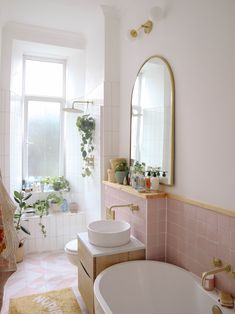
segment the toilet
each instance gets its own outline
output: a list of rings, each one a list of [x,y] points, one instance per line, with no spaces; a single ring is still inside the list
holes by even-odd
[[[68,259],[73,265],[78,266],[78,256],[77,243],[77,239],[74,239],[70,241],[65,245],[64,250],[66,254]]]

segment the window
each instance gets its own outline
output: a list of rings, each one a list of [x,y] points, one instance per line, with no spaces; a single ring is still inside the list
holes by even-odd
[[[24,86],[23,90],[24,98],[24,134],[23,175],[24,179],[49,176],[58,176],[63,174],[63,127],[62,110],[65,100],[65,61],[59,60],[31,57],[24,57]]]

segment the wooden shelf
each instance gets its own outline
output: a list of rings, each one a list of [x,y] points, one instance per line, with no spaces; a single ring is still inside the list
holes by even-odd
[[[115,189],[120,190],[125,192],[136,196],[142,198],[147,199],[151,199],[164,198],[168,195],[166,193],[161,191],[151,192],[139,192],[130,186],[126,185],[122,185],[120,184],[107,181],[103,181],[103,184],[111,187]]]

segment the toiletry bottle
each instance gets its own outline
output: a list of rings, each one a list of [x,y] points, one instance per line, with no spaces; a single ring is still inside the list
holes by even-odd
[[[153,191],[157,191],[159,188],[159,178],[156,173],[155,171],[153,174],[153,175],[150,180],[151,182],[151,190]]]
[[[149,171],[148,170],[147,175],[145,178],[145,185],[146,191],[150,191],[151,185],[151,172]]]

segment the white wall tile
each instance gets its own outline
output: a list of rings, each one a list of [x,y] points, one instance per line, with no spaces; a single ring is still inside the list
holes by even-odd
[[[25,249],[26,253],[39,252],[54,250],[63,249],[65,244],[69,241],[76,238],[78,232],[84,232],[86,229],[86,217],[84,212],[80,213],[61,213],[49,215],[42,218],[42,221],[46,227],[47,234],[46,238],[44,238],[38,225],[39,221],[39,217],[31,217],[23,224],[30,230],[31,234],[26,241]]]
[[[111,85],[111,105],[114,106],[119,106],[120,102],[120,83],[118,82],[112,82]]]

